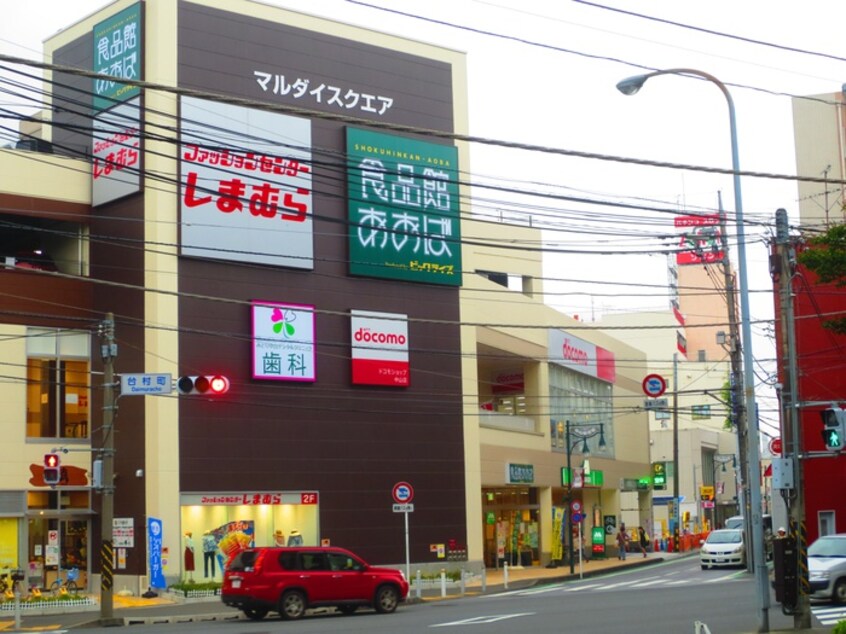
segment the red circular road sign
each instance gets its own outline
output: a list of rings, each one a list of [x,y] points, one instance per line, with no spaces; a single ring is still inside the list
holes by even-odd
[[[578,500],[573,500],[571,503],[571,508],[573,513],[575,514],[580,512],[582,507],[581,502]]]
[[[395,502],[399,504],[406,504],[411,502],[414,497],[413,487],[408,483],[403,481],[395,484],[392,490],[392,495]]]
[[[644,393],[648,396],[655,398],[659,397],[665,393],[666,389],[666,381],[661,375],[655,374],[649,374],[643,379],[642,386]]]
[[[779,437],[775,437],[770,440],[769,447],[771,453],[775,455],[781,455],[783,447],[782,446],[782,439]]]

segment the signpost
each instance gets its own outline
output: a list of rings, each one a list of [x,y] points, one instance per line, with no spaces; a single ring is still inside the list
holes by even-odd
[[[394,502],[392,508],[394,512],[402,512],[404,516],[405,540],[406,562],[406,578],[410,580],[410,557],[409,534],[409,521],[408,517],[409,513],[414,511],[414,505],[411,503],[414,497],[414,491],[412,486],[408,482],[400,481],[393,486],[392,491],[392,495]]]

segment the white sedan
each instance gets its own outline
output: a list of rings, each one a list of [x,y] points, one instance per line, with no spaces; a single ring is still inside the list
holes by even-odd
[[[702,569],[721,566],[746,566],[746,553],[744,533],[741,529],[719,529],[711,532],[701,545],[700,552],[700,561]]]

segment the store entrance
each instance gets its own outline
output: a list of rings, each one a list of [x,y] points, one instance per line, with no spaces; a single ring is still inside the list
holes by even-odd
[[[506,562],[511,566],[530,566],[539,565],[540,554],[539,533],[539,509],[537,489],[532,487],[483,488],[484,557],[486,566],[490,568],[501,568]]]
[[[59,518],[31,518],[29,522],[28,549],[28,574],[30,586],[49,590],[52,583],[60,577],[66,581],[69,571],[74,570],[78,573],[76,584],[81,589],[87,589],[88,563],[88,539],[89,523],[87,519]]]

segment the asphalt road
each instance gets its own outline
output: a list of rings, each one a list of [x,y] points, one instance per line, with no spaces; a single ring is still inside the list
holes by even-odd
[[[754,578],[743,570],[701,570],[696,556],[584,579],[575,579],[493,594],[424,602],[401,606],[395,614],[383,615],[363,610],[351,616],[340,615],[330,610],[295,622],[282,621],[273,614],[261,622],[239,621],[204,621],[131,626],[133,634],[201,634],[246,634],[339,632],[350,633],[437,633],[482,631],[486,634],[512,634],[516,631],[537,634],[569,632],[577,633],[628,634],[643,632],[675,634],[695,632],[696,623],[705,624],[701,634],[738,634],[758,631],[759,619]],[[63,617],[61,624],[49,623],[51,617],[31,617],[23,624],[27,630],[72,629],[76,632],[103,631],[100,627],[85,627],[82,623],[97,615],[77,615],[77,622]],[[793,631],[793,618],[783,615],[773,599],[769,613],[770,631]],[[194,613],[221,613],[221,606],[216,603],[194,605]],[[846,608],[819,606],[814,610],[836,610],[846,620]],[[815,617],[816,632],[831,632],[831,625],[823,627]],[[166,613],[166,608],[157,608],[156,613]]]

